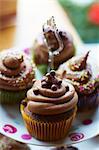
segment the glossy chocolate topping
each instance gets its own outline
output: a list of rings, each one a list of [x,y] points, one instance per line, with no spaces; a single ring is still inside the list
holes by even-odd
[[[27,93],[27,101],[28,99],[27,105],[27,109],[31,112],[36,114],[47,115],[60,114],[68,111],[75,107],[77,103],[77,99],[78,99],[77,95],[73,86],[67,82],[66,84],[62,83],[62,81],[60,79],[56,78],[55,73],[54,71],[49,72],[51,73],[46,74],[46,76],[40,81],[35,81],[35,82],[32,89],[30,89]]]
[[[14,91],[18,90],[27,89],[25,88],[31,87],[32,83],[32,79],[34,78],[34,71],[32,70],[32,66],[29,61],[29,59],[27,59],[25,55],[20,54],[16,52],[17,53],[13,52],[2,52],[0,55],[0,87],[1,89],[10,90],[16,90]]]
[[[93,92],[97,86],[98,84],[95,83],[97,82],[96,79],[94,79],[92,74],[91,67],[87,62],[87,57],[88,59],[89,52],[86,52],[88,53],[81,57],[77,56],[76,56],[72,58],[67,62],[62,65],[57,72],[60,76],[61,73],[61,77],[64,78],[69,79],[70,81],[74,86],[77,92],[81,94],[88,94]]]

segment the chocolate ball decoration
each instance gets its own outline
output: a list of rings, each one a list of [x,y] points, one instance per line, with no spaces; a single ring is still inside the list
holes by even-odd
[[[66,92],[70,91],[69,90],[69,86],[64,87],[66,88]]]
[[[48,72],[45,77],[44,75],[44,79],[41,80],[41,87],[44,88],[50,89],[54,91],[55,91],[61,87],[62,81],[62,80],[57,78],[56,75],[55,71],[53,70],[51,70],[49,74]]]
[[[38,88],[34,88],[33,91],[35,95],[38,95],[39,93],[39,89]]]
[[[56,74],[54,70],[51,70],[50,73],[50,75],[55,76],[55,74]]]
[[[59,80],[58,83],[59,87],[62,83],[62,80]]]
[[[46,79],[45,75],[41,80],[41,82],[45,81]]]
[[[41,84],[42,88],[47,88],[47,84],[44,80]]]
[[[33,84],[36,82],[36,79],[34,79],[32,80]]]
[[[46,76],[48,79],[48,81],[52,80],[51,74],[49,73],[47,73]]]
[[[56,91],[57,89],[57,85],[53,84],[51,87],[51,90]]]
[[[14,56],[6,56],[3,61],[3,64],[9,69],[16,69],[20,67],[20,62],[18,58]]]

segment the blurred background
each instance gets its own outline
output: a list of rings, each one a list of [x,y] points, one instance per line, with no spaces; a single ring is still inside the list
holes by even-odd
[[[99,0],[40,0],[27,0],[29,1],[23,0],[0,0],[0,50],[7,48],[18,46],[19,47],[30,47],[32,44],[35,37],[42,29],[42,24],[49,18],[53,15],[55,16],[57,26],[62,27],[69,31],[73,36],[75,44],[80,45],[82,42],[87,43],[99,43]]]
[[[72,32],[75,37],[75,42],[77,38],[77,40],[80,41],[80,39],[75,30],[72,26],[71,23],[68,18],[65,14],[66,14],[62,8],[57,0],[41,0],[43,1],[37,0],[27,0],[29,1],[23,0],[0,0],[0,8],[1,6],[0,13],[0,49],[10,48],[11,47],[23,47],[21,48],[27,47],[31,47],[33,43],[34,38],[36,37],[38,33],[42,31],[42,26],[48,18],[49,19],[53,14],[55,17],[55,19],[58,26],[63,27],[71,32]]]
[[[70,19],[72,23],[76,29],[78,33],[83,41],[83,42],[88,43],[99,43],[99,0],[58,0],[61,5],[68,14],[68,16]]]

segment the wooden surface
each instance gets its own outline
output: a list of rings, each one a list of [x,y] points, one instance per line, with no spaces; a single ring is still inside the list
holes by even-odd
[[[57,2],[57,0],[18,0],[17,3],[17,13],[16,26],[9,27],[2,30],[0,30],[0,50],[13,47],[19,47],[21,48],[28,47],[32,46],[33,42],[33,41],[38,33],[42,31],[42,26],[44,22],[52,16],[55,16],[56,23],[58,28],[63,28],[71,33],[73,36],[75,44],[81,44],[82,42],[77,33],[73,27],[66,14],[61,7]]]

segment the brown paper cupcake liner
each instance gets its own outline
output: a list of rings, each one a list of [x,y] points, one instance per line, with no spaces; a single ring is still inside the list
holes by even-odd
[[[28,116],[24,111],[24,107],[25,106],[21,105],[21,111],[26,127],[31,136],[32,136],[40,140],[47,141],[52,141],[59,140],[67,136],[68,133],[76,114],[76,107],[75,110],[72,116],[69,117],[69,119],[65,119],[65,118],[59,121],[55,121],[55,120],[52,122],[39,121]]]
[[[92,94],[85,96],[87,95],[78,95],[78,102],[77,107],[78,105],[78,111],[83,111],[81,112],[85,111],[89,111],[89,110],[97,107],[99,103],[99,94],[97,88]]]
[[[0,88],[0,103],[3,104],[13,104],[20,103],[21,100],[25,98],[27,90],[16,91],[12,91],[2,90]]]

